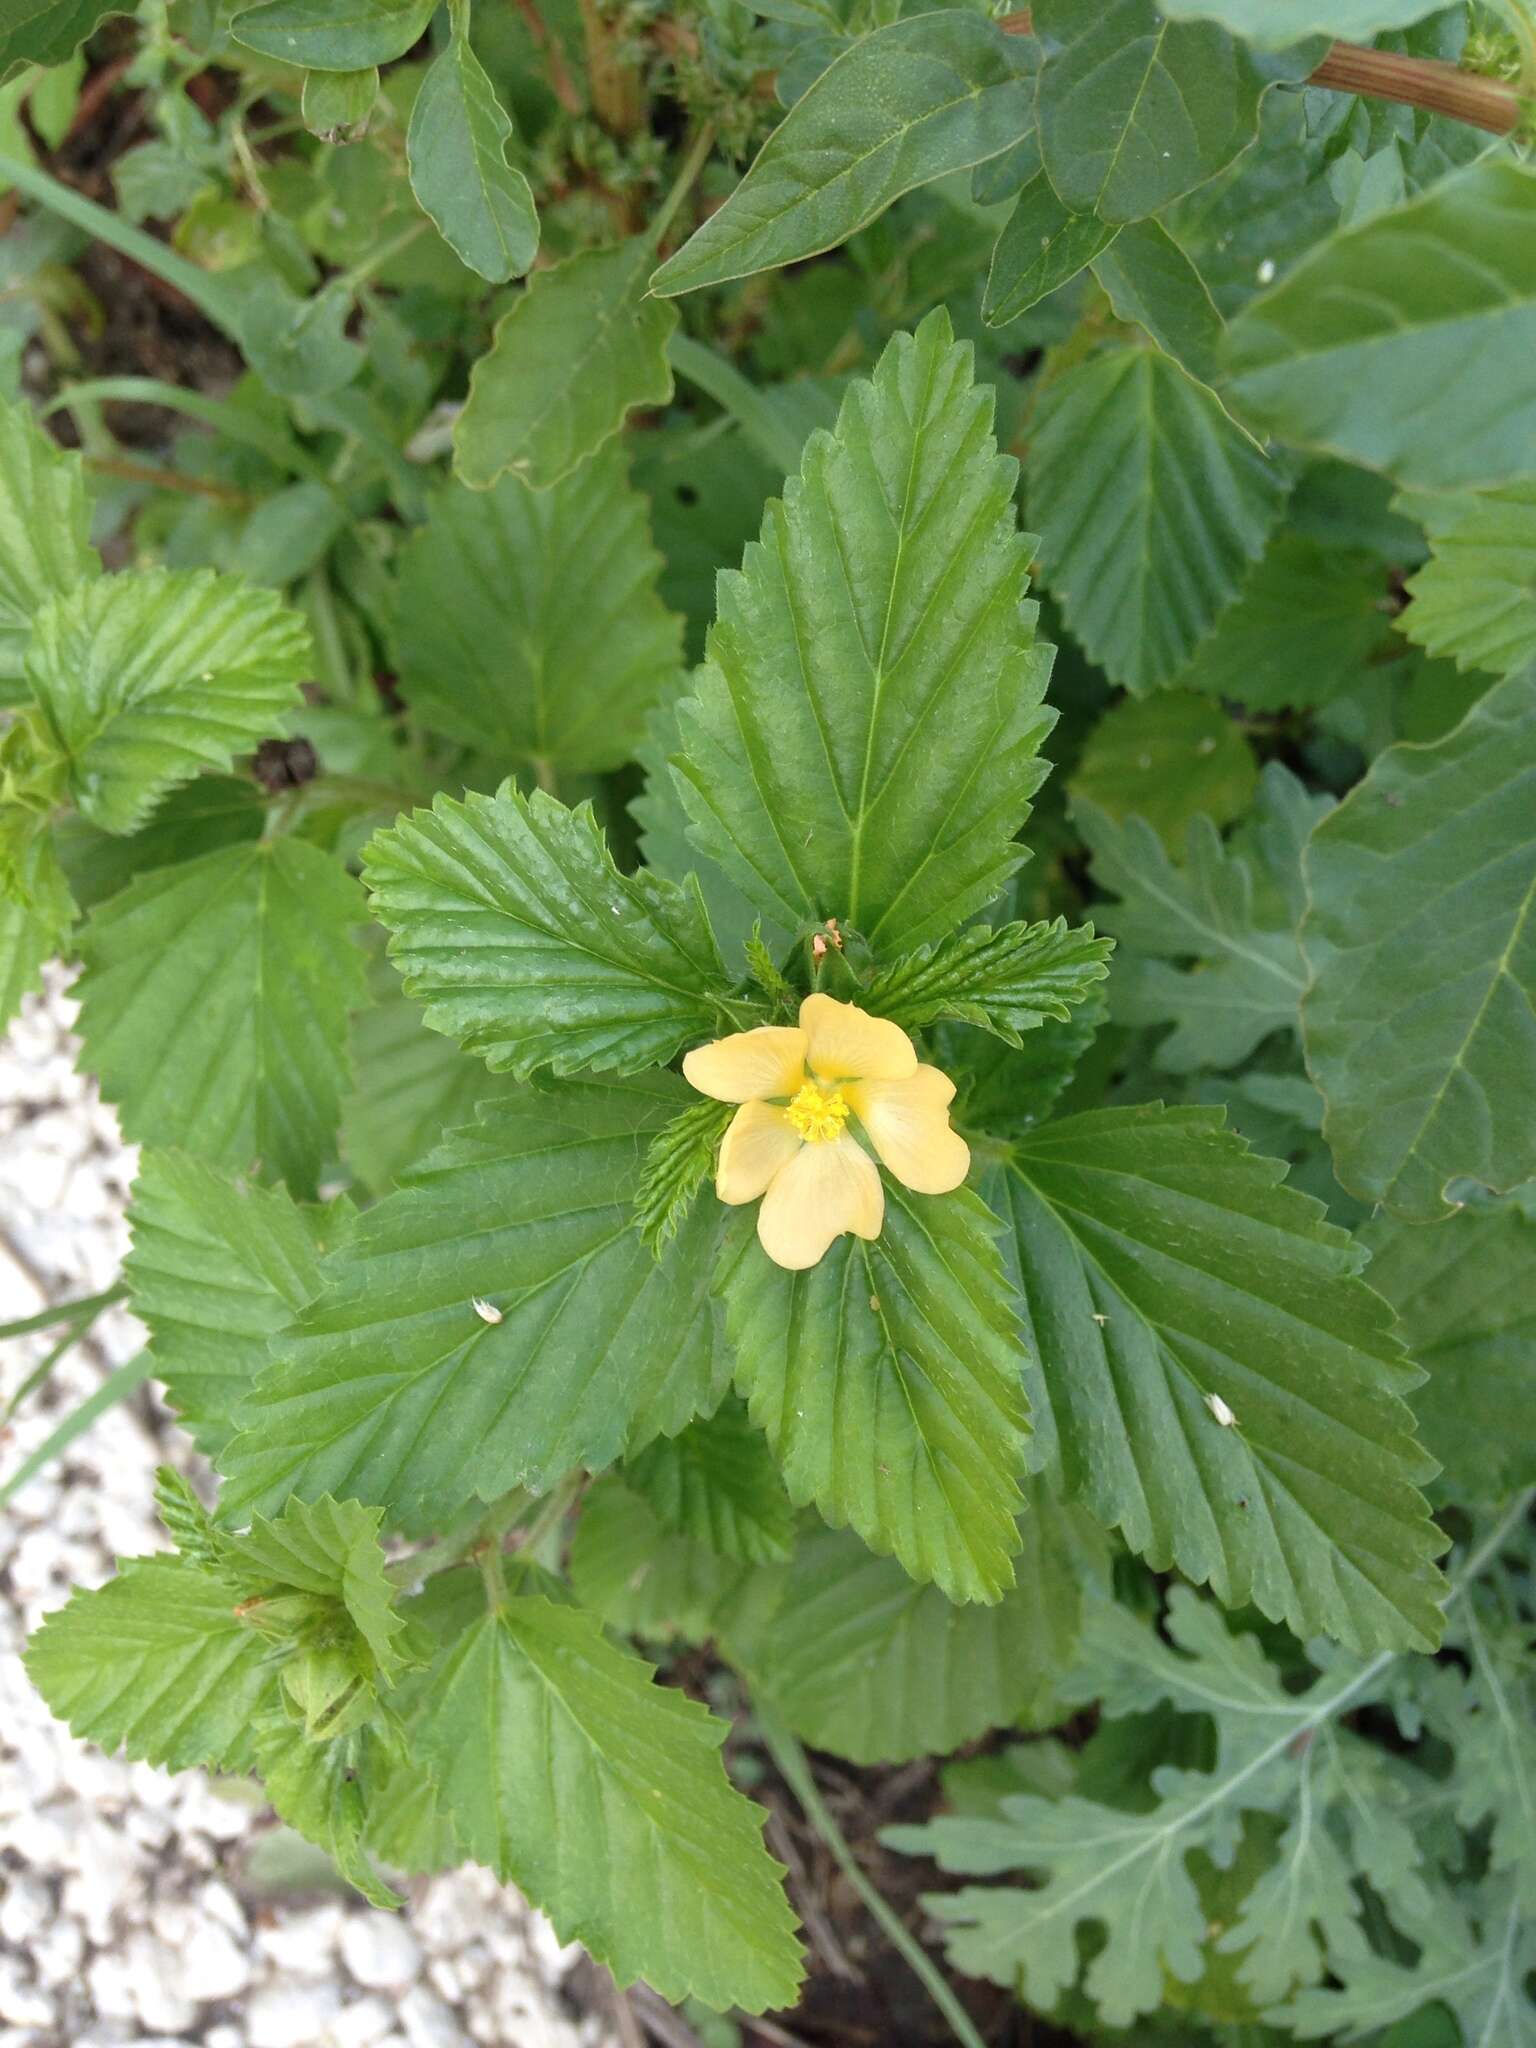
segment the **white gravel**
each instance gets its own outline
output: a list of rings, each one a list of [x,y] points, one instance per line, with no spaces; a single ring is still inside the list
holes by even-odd
[[[111,1574],[113,1559],[164,1545],[150,1503],[155,1465],[195,1461],[148,1389],[111,1409],[0,1516],[0,2042],[0,2048],[183,2048],[468,2048],[607,2048],[612,2038],[597,2017],[576,2018],[560,1987],[578,1959],[516,1894],[476,1868],[413,1884],[405,1914],[382,1914],[331,1888],[315,1855],[278,1827],[256,1788],[109,1760],[55,1723],[28,1683],[17,1656],[26,1634],[76,1586],[96,1587]],[[74,1071],[73,1008],[57,975],[0,1042],[0,1322],[110,1286],[127,1243],[122,1216],[135,1161],[110,1112]],[[7,1475],[110,1370],[143,1347],[143,1327],[114,1307],[0,1433],[0,1473]],[[45,1354],[52,1333],[0,1344],[0,1403],[10,1396]]]

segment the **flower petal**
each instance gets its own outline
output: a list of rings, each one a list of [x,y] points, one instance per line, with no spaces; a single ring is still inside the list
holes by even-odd
[[[916,1054],[909,1036],[891,1021],[870,1016],[855,1006],[819,993],[804,998],[799,1011],[800,1026],[808,1038],[807,1062],[822,1079],[894,1081],[908,1078],[917,1070]]]
[[[764,1193],[775,1176],[795,1156],[804,1142],[783,1109],[766,1102],[754,1101],[741,1105],[723,1137],[717,1165],[716,1190],[720,1201],[735,1206],[755,1199]]]
[[[803,1083],[807,1034],[799,1028],[765,1026],[727,1036],[690,1051],[683,1060],[683,1075],[699,1092],[723,1102],[739,1103],[771,1097],[791,1097]]]
[[[919,1065],[911,1078],[897,1081],[864,1081],[849,1085],[844,1091],[851,1108],[862,1123],[881,1162],[911,1191],[927,1194],[947,1193],[960,1185],[969,1169],[970,1153],[965,1141],[949,1127],[948,1106],[955,1094],[954,1083],[934,1066]]]
[[[758,1236],[769,1257],[786,1270],[802,1270],[816,1265],[837,1237],[849,1231],[868,1240],[877,1237],[884,1219],[884,1191],[875,1162],[853,1139],[845,1136],[833,1141],[805,1144],[795,1157],[775,1175],[759,1210]]]

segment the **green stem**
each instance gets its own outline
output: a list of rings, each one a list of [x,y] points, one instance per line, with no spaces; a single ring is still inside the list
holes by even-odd
[[[351,268],[326,281],[323,291],[350,293],[424,235],[431,224],[427,219],[420,219],[377,248]]]
[[[539,1555],[540,1548],[563,1523],[585,1482],[586,1474],[578,1470],[560,1481],[545,1499],[539,1512],[524,1533],[519,1548],[521,1554],[543,1562]]]
[[[777,1767],[815,1829],[876,1922],[919,1978],[962,2048],[987,2048],[943,1975],[864,1872],[820,1794],[802,1746],[769,1706],[754,1698],[753,1711],[760,1731]]]
[[[699,131],[679,172],[647,231],[653,247],[659,247],[676,214],[691,190],[715,143],[715,129],[713,123],[706,123]]]
[[[423,1549],[386,1567],[391,1581],[403,1587],[414,1587],[429,1578],[462,1564],[482,1542],[497,1545],[508,1527],[524,1512],[533,1498],[524,1487],[515,1488],[488,1508],[476,1501],[460,1514],[445,1533]]]
[[[702,390],[735,420],[747,438],[773,467],[789,476],[799,467],[802,442],[750,382],[729,362],[710,348],[676,331],[668,342],[668,358],[675,372]]]
[[[288,473],[321,483],[329,482],[322,467],[297,443],[239,407],[150,378],[127,376],[95,379],[69,385],[41,408],[44,418],[55,411],[107,401],[146,404],[177,411],[262,454]]]
[[[108,1307],[127,1296],[125,1283],[117,1282],[112,1287],[98,1294],[52,1305],[30,1316],[0,1325],[0,1341],[27,1335],[66,1322],[89,1323]]]

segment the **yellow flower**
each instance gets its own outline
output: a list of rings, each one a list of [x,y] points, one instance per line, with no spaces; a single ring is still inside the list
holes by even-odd
[[[848,1126],[853,1119],[879,1159],[908,1189],[929,1195],[958,1188],[969,1168],[969,1147],[949,1126],[948,1108],[955,1086],[939,1069],[919,1063],[912,1042],[899,1027],[821,993],[803,999],[797,1027],[765,1026],[719,1039],[686,1055],[683,1074],[701,1094],[740,1106],[722,1141],[715,1183],[720,1200],[734,1206],[762,1198],[757,1235],[770,1258],[789,1270],[811,1268],[845,1231],[872,1241],[883,1226],[884,1192],[877,1166]]]

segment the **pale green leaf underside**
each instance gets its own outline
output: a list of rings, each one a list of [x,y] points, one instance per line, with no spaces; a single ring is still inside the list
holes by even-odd
[[[347,1011],[365,996],[364,962],[350,934],[365,908],[357,885],[334,859],[294,837],[233,847],[142,876],[95,911],[79,935],[85,972],[76,986],[86,1067],[98,1075],[130,1138],[179,1147],[239,1172],[256,1162],[310,1194],[331,1150],[346,1078]]]
[[[941,938],[992,898],[1025,855],[1014,838],[1045,769],[1036,753],[1053,715],[1041,705],[1050,655],[1034,644],[1032,608],[1021,609],[1030,550],[1012,511],[1013,464],[995,452],[990,394],[974,384],[971,349],[956,343],[942,309],[888,345],[871,380],[850,389],[834,432],[814,433],[782,503],[773,500],[740,572],[722,575],[707,660],[679,711],[684,753],[675,764],[694,839],[767,919],[787,928],[837,915],[889,952]]]
[[[267,1644],[235,1616],[235,1597],[225,1582],[180,1558],[158,1557],[127,1561],[101,1590],[76,1591],[66,1607],[49,1616],[27,1644],[26,1669],[51,1709],[76,1735],[134,1759],[178,1769],[202,1766],[240,1772],[254,1763],[250,1726],[254,1711],[274,1685]]]
[[[655,274],[654,290],[669,296],[803,259],[844,241],[905,192],[1002,152],[1030,125],[1032,84],[1022,53],[985,17],[952,8],[886,23],[846,48],[800,97],[729,198]]]
[[[1225,358],[1233,399],[1245,418],[1289,441],[1338,454],[1411,484],[1434,488],[1498,482],[1527,470],[1536,422],[1536,173],[1497,158],[1474,166],[1408,203],[1337,234],[1317,247],[1279,285],[1239,315],[1230,332]]]
[[[233,1412],[268,1356],[269,1341],[319,1288],[319,1261],[329,1221],[327,1211],[301,1209],[283,1190],[244,1185],[185,1153],[145,1149],[128,1211],[133,1241],[123,1269],[134,1311],[149,1328],[154,1371],[199,1448],[213,1456],[229,1439]]]
[[[994,1243],[995,1220],[968,1189],[940,1197],[914,1196],[887,1180],[884,1229],[873,1243],[844,1236],[810,1271],[787,1272],[770,1261],[756,1240],[750,1214],[737,1220],[722,1259],[721,1282],[738,1388],[773,1448],[793,1499],[815,1503],[827,1520],[852,1527],[873,1550],[894,1556],[914,1579],[936,1583],[951,1600],[994,1601],[1012,1582],[1027,1414],[1013,1298]]]
[[[1413,600],[1398,622],[1405,635],[1433,655],[1454,658],[1458,666],[1507,675],[1536,660],[1536,483],[1528,480],[1487,492],[1407,495],[1399,508],[1424,520],[1432,550],[1431,558],[1405,586]]]
[[[1093,357],[1045,389],[1036,413],[1027,466],[1029,518],[1040,532],[1045,578],[1076,638],[1113,679],[1140,693],[1172,678],[1237,593],[1250,563],[1260,555],[1285,499],[1280,474],[1228,416],[1212,392],[1154,349],[1120,346]]]
[[[579,1939],[626,1984],[642,1976],[670,2001],[694,1995],[715,2006],[756,2010],[793,2003],[801,1973],[792,1913],[761,1839],[762,1813],[730,1785],[717,1754],[727,1729],[699,1704],[655,1683],[651,1666],[608,1641],[597,1618],[539,1597],[515,1597],[471,1625],[435,1672],[413,1723],[413,1734],[439,1782],[443,1803],[467,1849],[546,1912],[563,1940]]]
[[[1257,60],[1219,28],[1208,24],[1171,23],[1147,0],[1036,0],[1035,28],[1054,48],[1041,74],[1038,102],[1041,149],[1046,171],[1061,200],[1076,213],[1096,213],[1109,223],[1148,216],[1215,175],[1240,154],[1254,138],[1262,94],[1278,77],[1303,77],[1311,65]]]
[[[587,250],[535,275],[522,297],[498,325],[491,349],[476,361],[454,436],[456,473],[473,488],[486,488],[509,469],[538,490],[557,483],[619,430],[629,410],[641,404],[665,405],[673,389],[665,348],[678,319],[674,307],[644,296],[653,254],[648,238],[638,237],[608,248]]]
[[[486,280],[496,284],[528,271],[538,248],[538,222],[533,196],[524,174],[507,162],[506,147],[514,128],[465,33],[456,33],[423,78],[412,109],[408,138],[409,176],[417,199],[462,261]]]
[[[239,1416],[245,1431],[224,1456],[226,1514],[329,1493],[383,1503],[392,1520],[425,1526],[456,1513],[470,1495],[493,1499],[519,1483],[546,1489],[578,1464],[595,1469],[716,1404],[720,1389],[708,1292],[717,1213],[701,1202],[658,1263],[634,1229],[633,1197],[648,1140],[689,1099],[681,1081],[661,1074],[623,1082],[572,1083],[483,1105],[477,1124],[454,1133],[409,1176],[404,1187],[362,1215],[323,1271],[323,1287],[293,1335],[282,1342]],[[501,1316],[485,1322],[473,1305],[479,1297]]]
[[[1324,1128],[1342,1183],[1409,1220],[1429,1221],[1448,1212],[1447,1183],[1465,1175],[1502,1191],[1536,1174],[1536,669],[1497,684],[1449,735],[1431,746],[1392,747],[1314,834],[1305,863],[1310,906],[1300,932],[1313,978],[1302,1012],[1308,1066],[1328,1105]]]
[[[39,611],[26,659],[26,679],[67,762],[70,791],[82,816],[111,832],[133,832],[167,790],[207,768],[227,768],[234,756],[278,729],[299,699],[299,685],[311,671],[311,641],[300,617],[283,606],[278,595],[208,571],[144,570],[83,582]]]
[[[566,772],[612,770],[631,758],[644,733],[646,715],[682,673],[682,621],[664,607],[655,589],[661,560],[650,541],[645,499],[630,486],[623,450],[613,442],[547,491],[536,492],[512,475],[484,494],[450,483],[433,499],[428,518],[402,552],[394,634],[404,694],[421,721],[506,765],[516,761]]]
[[[0,703],[21,701],[27,693],[20,679],[32,618],[48,599],[99,573],[99,561],[89,542],[90,508],[80,454],[64,449],[36,425],[25,406],[0,405]],[[7,69],[7,41],[0,31],[0,78]]]
[[[981,1188],[1007,1223],[1010,1267],[1025,1301],[1032,1393],[1055,1433],[1068,1490],[1161,1570],[1173,1565],[1232,1606],[1249,1601],[1302,1636],[1323,1631],[1361,1650],[1432,1646],[1439,1640],[1441,1578],[1431,1562],[1441,1543],[1416,1484],[1430,1468],[1402,1396],[1418,1379],[1391,1333],[1388,1309],[1355,1275],[1360,1259],[1347,1237],[1324,1221],[1318,1203],[1281,1185],[1283,1170],[1222,1128],[1221,1110],[1148,1106],[1078,1115],[1021,1136]],[[1206,1398],[1221,1400],[1236,1420],[1223,1427]]]
[[[374,836],[366,851],[364,874],[377,916],[393,934],[389,951],[410,996],[424,1004],[426,1021],[498,1070],[525,1076],[543,1065],[562,1075],[583,1067],[630,1072],[667,1062],[689,1041],[714,1035],[726,976],[696,884],[674,885],[644,870],[620,876],[589,805],[572,811],[541,790],[526,798],[509,787],[493,798],[473,791],[462,803],[446,795]]]

